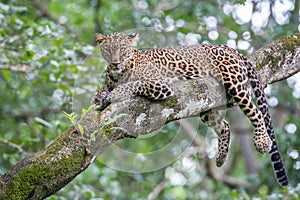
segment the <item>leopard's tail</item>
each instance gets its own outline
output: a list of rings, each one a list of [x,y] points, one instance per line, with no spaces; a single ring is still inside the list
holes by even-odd
[[[266,128],[269,136],[272,141],[272,146],[270,151],[269,152],[271,158],[272,164],[274,171],[277,180],[281,186],[287,186],[288,184],[288,179],[285,168],[282,161],[278,145],[277,144],[271,119],[265,94],[261,85],[259,79],[257,72],[254,68],[253,64],[245,58],[245,63],[247,68],[248,74],[248,78],[249,76],[251,86],[253,89],[256,99],[256,101],[260,111],[262,112],[264,119]]]

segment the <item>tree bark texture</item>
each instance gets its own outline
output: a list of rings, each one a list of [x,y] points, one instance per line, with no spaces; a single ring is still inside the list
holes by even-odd
[[[124,101],[112,104],[100,113],[96,110],[92,110],[82,116],[80,121],[61,134],[50,144],[42,150],[22,160],[0,178],[0,199],[43,199],[55,193],[62,188],[79,174],[84,171],[95,158],[110,144],[120,139],[127,137],[137,137],[142,134],[146,134],[158,129],[168,122],[175,120],[200,115],[198,114],[213,108],[222,108],[227,106],[226,96],[222,88],[217,81],[210,77],[204,77],[198,80],[193,80],[173,83],[171,86],[176,96],[163,101],[153,101],[140,97],[131,98]],[[300,33],[295,34],[276,40],[247,56],[255,65],[258,70],[261,77],[261,81],[264,86],[280,80],[285,79],[300,71]],[[120,117],[111,123],[107,122],[116,116]]]

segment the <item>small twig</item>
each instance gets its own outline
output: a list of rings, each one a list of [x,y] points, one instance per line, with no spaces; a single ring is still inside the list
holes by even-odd
[[[198,132],[186,119],[183,119],[179,121],[174,122],[181,126],[183,132],[192,140],[193,140],[193,143],[197,146],[204,148],[204,153],[205,151],[205,143],[204,143],[202,138],[199,136]],[[200,118],[199,119],[200,121]]]
[[[225,174],[221,174],[216,171],[214,166],[209,159],[205,159],[205,166],[207,173],[207,175],[213,179],[214,180],[218,182],[222,182],[232,188],[250,188],[251,186],[249,183],[242,181],[236,179],[232,177]]]
[[[147,200],[152,200],[156,199],[161,192],[165,187],[167,183],[167,180],[164,178],[154,189],[147,197]]]
[[[3,138],[0,138],[0,142],[8,146],[18,150],[20,153],[24,153],[25,151],[21,146],[11,142]]]
[[[174,122],[179,125],[181,126],[182,132],[188,136],[195,146],[195,148],[191,149],[192,150],[186,152],[184,155],[186,157],[192,156],[194,154],[198,153],[199,155],[199,157],[203,158],[207,156],[206,147],[205,143],[203,142],[203,138],[198,133],[197,129],[195,129],[193,125],[186,119],[182,119],[179,121]],[[200,118],[199,119],[200,121]]]
[[[244,159],[246,169],[248,174],[252,173],[256,173],[258,170],[258,168],[256,164],[258,163],[255,157],[255,152],[254,154],[253,149],[250,142],[251,140],[250,134],[243,134],[246,132],[244,127],[235,126],[234,131],[235,129],[235,133],[237,133],[235,136],[237,140],[240,147],[241,155]]]
[[[242,187],[243,188],[249,188],[250,186],[250,184],[246,182],[244,182],[237,180],[234,178],[225,174],[219,174],[212,165],[210,159],[207,158],[201,157],[205,160],[206,164],[206,166],[209,177],[217,181],[220,181],[229,186],[229,187],[236,188]],[[189,136],[192,140],[193,138],[193,143],[198,147],[200,148],[199,152],[202,152],[202,156],[206,154],[205,149],[205,145],[198,133],[194,134],[195,130],[197,133],[197,131],[189,122],[185,120],[184,122],[182,119],[181,126],[181,127],[185,134]]]
[[[9,70],[17,72],[21,72],[26,73],[30,72],[32,69],[28,68],[30,67],[26,65],[18,65],[14,66],[6,65],[0,65],[0,69]]]
[[[95,5],[94,8],[94,18],[95,32],[102,33],[103,33],[103,28],[102,30],[101,24],[98,17],[99,12],[101,4],[101,1],[99,0],[97,0]]]
[[[189,151],[186,151],[183,156],[185,157],[189,157],[198,153],[201,154],[201,158],[204,155],[206,155],[205,149],[205,145],[200,135],[198,133],[197,135],[197,130],[185,119],[183,119],[179,121],[174,122],[179,125],[180,125],[181,128],[183,133],[187,135],[193,142],[195,144],[195,148],[189,149]],[[164,178],[154,189],[149,195],[148,194],[147,200],[152,200],[157,198],[157,197],[165,187],[168,181]]]

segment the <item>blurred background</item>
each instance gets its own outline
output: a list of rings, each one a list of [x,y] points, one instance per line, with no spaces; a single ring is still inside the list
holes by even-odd
[[[299,32],[299,0],[252,1],[234,0],[202,1],[188,0],[184,1],[174,0],[130,0],[118,1],[90,0],[64,1],[52,0],[12,1],[1,0],[0,5],[0,159],[0,176],[23,158],[43,148],[70,126],[69,120],[63,116],[63,112],[77,112],[88,105],[96,89],[103,84],[105,64],[94,41],[94,34],[98,32],[105,34],[118,31],[138,32],[141,37],[137,47],[143,49],[174,45],[185,45],[197,43],[225,44],[238,50],[246,55],[278,38]],[[264,90],[267,94],[276,135],[290,181],[290,186],[284,189],[280,188],[275,179],[269,156],[257,153],[252,143],[252,128],[249,122],[237,108],[231,108],[224,114],[231,125],[232,138],[229,159],[223,167],[216,169],[214,157],[216,153],[217,141],[215,134],[196,119],[184,120],[170,123],[155,133],[136,139],[126,139],[117,143],[117,147],[133,153],[131,158],[124,158],[124,163],[131,163],[135,165],[149,161],[142,156],[150,152],[154,152],[173,142],[174,138],[182,137],[171,150],[174,154],[171,160],[165,161],[165,157],[155,170],[137,171],[123,170],[108,162],[116,157],[122,160],[122,155],[105,153],[101,156],[86,170],[59,192],[47,199],[209,199],[298,199],[300,195],[300,163],[299,154],[300,104],[300,73],[269,86]]]

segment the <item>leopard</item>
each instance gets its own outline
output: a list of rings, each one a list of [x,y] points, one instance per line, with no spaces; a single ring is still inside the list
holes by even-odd
[[[95,93],[92,101],[100,112],[105,109],[109,104],[122,101],[131,97],[140,96],[153,100],[163,100],[171,97],[175,95],[170,86],[171,82],[198,79],[204,76],[210,76],[216,79],[224,86],[228,101],[234,101],[249,119],[254,128],[254,145],[257,151],[261,153],[269,153],[276,178],[279,184],[283,187],[288,185],[288,178],[286,172],[276,140],[267,101],[259,75],[253,63],[245,56],[234,49],[222,44],[198,44],[183,46],[176,46],[148,49],[142,50],[135,48],[135,44],[138,39],[138,34],[128,34],[120,32],[115,32],[107,35],[103,35],[99,33],[95,33],[95,39],[100,48],[101,53],[107,64],[104,86]],[[218,151],[216,157],[216,164],[219,168],[225,163],[228,157],[230,141],[230,129],[229,124],[218,110],[209,110],[200,114],[200,118],[206,125],[214,130],[218,137]],[[256,98],[256,103],[253,98],[253,93]]]

